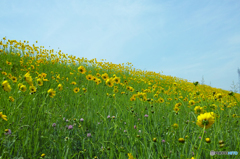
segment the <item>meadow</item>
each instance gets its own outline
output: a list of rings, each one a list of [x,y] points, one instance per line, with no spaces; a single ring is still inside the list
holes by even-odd
[[[159,158],[180,159],[236,158],[240,158],[240,155],[218,155],[210,156],[210,151],[236,151],[240,153],[240,139],[239,122],[240,112],[239,108],[240,94],[203,85],[198,82],[188,82],[187,80],[150,71],[143,71],[139,69],[135,69],[131,63],[115,64],[103,60],[81,58],[66,54],[59,50],[48,50],[41,46],[37,46],[37,42],[31,46],[28,41],[8,40],[4,37],[0,42],[0,80],[1,84],[0,93],[0,155],[2,159],[53,158],[59,159],[64,158],[105,159],[155,159]]]

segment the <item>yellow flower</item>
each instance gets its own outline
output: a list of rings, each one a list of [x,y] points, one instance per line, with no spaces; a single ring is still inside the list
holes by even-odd
[[[211,142],[210,138],[207,138],[204,140],[208,143],[210,143]]]
[[[48,92],[49,95],[52,99],[56,94],[55,93],[57,92],[52,89],[49,89]]]
[[[183,104],[181,103],[177,103],[176,102],[175,107],[179,107]]]
[[[72,81],[74,82],[71,82],[72,85],[76,85],[76,82]]]
[[[7,73],[3,71],[2,73],[3,75],[7,75]]]
[[[102,82],[100,79],[97,79],[96,82],[97,86],[98,85]]]
[[[179,127],[178,124],[175,123],[174,125],[173,123],[173,127],[176,129]]]
[[[87,89],[86,88],[82,88],[82,89],[84,92],[85,94],[87,91]]]
[[[46,78],[47,74],[45,73],[43,73],[41,74],[43,78]]]
[[[0,118],[1,118],[6,121],[7,121],[7,116],[2,114],[2,112],[0,112]]]
[[[86,73],[86,70],[84,66],[79,66],[78,68],[78,72],[84,74]]]
[[[93,76],[93,81],[96,82],[97,81],[97,77]]]
[[[78,93],[80,89],[77,87],[75,88],[74,89],[74,93]]]
[[[45,156],[44,152],[41,156],[43,159]]]
[[[6,64],[11,65],[13,63],[6,61]]]
[[[128,153],[128,157],[130,158],[127,159],[134,159],[133,155],[130,153]]]
[[[98,73],[96,74],[98,78],[99,77],[102,76]]]
[[[10,72],[7,77],[10,79],[12,78],[12,76]]]
[[[120,82],[120,78],[118,77],[116,77],[113,79],[116,84],[119,84]]]
[[[26,87],[25,85],[21,85],[20,88],[21,91],[24,92],[25,92],[27,88]]]
[[[216,110],[217,109],[217,105],[213,104],[209,107],[213,110]]]
[[[222,94],[220,93],[219,92],[216,96],[218,99],[222,98]]]
[[[116,93],[118,92],[118,89],[114,89],[113,92]]]
[[[2,84],[4,91],[9,92],[11,91],[11,87],[8,82],[9,81],[3,81]]]
[[[129,91],[132,92],[134,91],[134,88],[132,87],[130,87]]]
[[[189,103],[189,105],[194,105],[195,103],[195,101],[194,100],[190,100]]]
[[[106,81],[106,85],[110,87],[113,87],[114,83],[112,79],[107,79]]]
[[[174,107],[174,111],[177,112],[180,110],[178,107]]]
[[[101,76],[103,80],[107,80],[109,77],[107,73],[105,73]]]
[[[205,125],[205,129],[206,129],[210,128],[215,121],[214,113],[212,111],[211,113],[207,113],[201,114],[197,117],[198,119],[196,123],[198,126],[203,128]]]
[[[9,100],[11,100],[13,103],[15,99],[11,96],[10,95]]]
[[[8,81],[6,80],[2,82],[2,86],[6,86],[9,85]]]
[[[43,85],[43,83],[42,79],[38,78],[37,81],[38,85],[41,86]]]
[[[59,84],[58,86],[58,90],[61,91],[63,90],[63,88],[62,84]]]
[[[29,88],[31,92],[31,93],[35,93],[36,91],[36,87],[32,85],[32,86],[29,87]]]
[[[50,80],[44,78],[41,80],[45,81],[49,81]]]
[[[29,85],[30,85],[34,84],[32,82],[32,78],[29,73],[29,72],[25,74],[24,77],[25,81],[27,81]]]
[[[161,103],[165,102],[163,101],[165,100],[161,97],[157,100]]]
[[[89,73],[86,77],[87,80],[93,80],[93,76],[90,74]]]
[[[133,97],[132,98],[131,96],[130,101],[135,101],[137,99]]]
[[[203,112],[203,108],[199,106],[197,106],[194,108],[195,114],[202,114]]]
[[[11,77],[13,78],[11,78],[14,83],[18,82],[17,81],[17,77],[13,76]]]
[[[179,141],[180,143],[184,143],[185,142],[184,138],[179,138]]]

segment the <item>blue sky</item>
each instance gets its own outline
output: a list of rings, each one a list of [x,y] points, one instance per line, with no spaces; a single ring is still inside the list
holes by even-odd
[[[136,69],[159,72],[165,75],[169,75],[189,80],[190,82],[195,81],[201,82],[203,77],[206,84],[216,88],[230,90],[233,82],[238,83],[238,77],[237,70],[240,66],[240,1],[226,0],[219,0],[215,1],[205,0],[200,1],[184,0],[170,0],[166,1],[156,0],[106,0],[102,1],[98,0],[44,0],[38,1],[16,0],[0,0],[0,38],[5,37],[12,40],[28,40],[32,45],[38,39],[38,46],[42,45],[49,49],[58,50],[58,47],[65,53],[90,59],[97,58],[97,60],[104,59],[115,64],[131,62]]]

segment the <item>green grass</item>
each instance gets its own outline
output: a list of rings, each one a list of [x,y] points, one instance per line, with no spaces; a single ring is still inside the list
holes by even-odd
[[[93,60],[78,59],[79,64],[72,61],[73,57],[64,57],[63,53],[54,54],[50,51],[42,51],[34,46],[28,50],[25,44],[18,45],[14,43],[10,46],[11,41],[1,43],[7,46],[0,45],[0,66],[1,70],[0,79],[1,85],[6,79],[12,88],[10,92],[6,92],[2,87],[0,91],[0,112],[7,116],[7,121],[1,119],[0,142],[0,154],[2,158],[40,158],[42,154],[46,154],[44,158],[72,158],[127,159],[130,152],[136,158],[140,159],[153,158],[194,158],[239,158],[239,156],[210,156],[210,151],[236,151],[240,154],[239,109],[240,94],[230,95],[228,91],[200,84],[196,85],[185,80],[152,72],[145,72],[133,69],[131,64],[118,66],[105,62],[100,63]],[[194,110],[195,106],[202,106],[206,112],[213,112],[217,114],[214,124],[204,133],[204,129],[195,124],[198,116]],[[114,87],[109,87],[101,77],[97,77],[97,73],[102,74],[107,73],[109,78],[115,76],[120,77],[120,84],[114,83]],[[37,89],[35,93],[31,93],[29,89],[30,85],[23,77],[29,71],[33,84]],[[44,81],[42,86],[38,85],[37,78],[40,73],[46,73],[48,81]],[[146,92],[146,97],[145,101],[136,97],[134,101],[129,101],[132,96],[140,92]],[[85,79],[89,73],[103,81],[98,85],[92,80]],[[18,87],[19,82],[28,87],[25,92],[20,91]],[[84,66],[87,71],[84,75],[78,72],[78,66]],[[52,97],[47,93],[50,88],[56,91],[56,95]],[[181,103],[180,110],[175,113],[174,108],[177,103]],[[63,91],[58,90],[58,84],[63,84]],[[12,134],[4,134],[6,129],[10,129]],[[185,143],[178,142],[179,138],[185,138]],[[76,94],[73,89],[77,87],[81,89]],[[10,75],[17,77],[15,84]],[[43,56],[36,59],[37,55],[48,55],[48,58]],[[188,101],[194,100],[195,104],[191,106]],[[210,138],[211,142],[207,143],[204,138]],[[222,139],[225,145],[218,144]],[[14,97],[14,101],[9,100],[10,96]],[[178,124],[178,128],[173,127],[174,123]],[[216,97],[220,92],[223,97]],[[63,61],[71,59],[70,63]],[[74,127],[68,130],[69,125]],[[72,85],[73,80],[77,85]],[[41,63],[39,59],[45,59]],[[80,121],[81,117],[85,121]],[[53,123],[57,124],[54,128]],[[88,91],[84,92],[82,88]]]

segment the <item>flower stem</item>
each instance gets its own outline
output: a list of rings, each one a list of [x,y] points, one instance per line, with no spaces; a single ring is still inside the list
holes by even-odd
[[[198,153],[200,149],[202,140],[203,140],[203,137],[205,129],[205,124],[203,130],[203,131],[200,143],[200,145],[199,145],[196,157],[196,159],[198,159],[198,154],[200,153]]]

